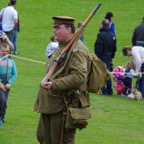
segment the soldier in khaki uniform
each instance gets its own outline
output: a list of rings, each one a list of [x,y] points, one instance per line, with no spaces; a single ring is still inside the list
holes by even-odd
[[[87,89],[88,75],[90,68],[90,62],[88,56],[89,52],[86,46],[79,40],[73,43],[73,45],[67,53],[61,61],[56,69],[55,73],[51,76],[50,81],[44,83],[39,90],[37,99],[34,107],[35,111],[40,112],[40,117],[37,130],[37,138],[40,144],[60,144],[60,139],[63,139],[61,144],[74,144],[76,128],[66,129],[62,130],[62,124],[63,112],[66,107],[66,103],[65,102],[64,97],[67,98],[71,95],[73,91],[79,91],[82,95],[82,101],[84,101],[84,106],[89,105],[89,99],[87,93]],[[59,43],[59,47],[54,53],[47,63],[46,74],[50,70],[55,60],[71,39],[75,32],[74,21],[76,19],[66,16],[57,16],[53,17],[53,21],[54,19],[53,31],[56,38]]]

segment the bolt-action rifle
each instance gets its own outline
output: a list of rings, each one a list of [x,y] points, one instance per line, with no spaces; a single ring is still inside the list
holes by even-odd
[[[84,29],[88,23],[97,11],[101,5],[101,2],[99,5],[98,3],[94,9],[87,18],[84,22],[80,28],[79,26],[79,28],[76,32],[72,37],[70,41],[62,51],[56,59],[53,64],[53,65],[42,81],[41,80],[40,86],[42,87],[45,82],[49,81],[51,76],[53,75],[55,71],[58,66],[58,65],[61,60],[62,58],[63,60],[64,55],[68,52],[72,45],[76,40],[78,40],[79,37],[81,33]]]

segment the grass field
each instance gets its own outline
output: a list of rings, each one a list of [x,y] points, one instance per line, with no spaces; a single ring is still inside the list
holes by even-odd
[[[112,11],[114,15],[113,21],[115,22],[116,32],[118,42],[117,43],[117,52],[114,61],[114,66],[120,65],[124,65],[129,58],[123,57],[121,51],[122,47],[126,45],[131,45],[131,39],[134,28],[140,23],[144,14],[143,10],[144,4],[142,0],[133,1],[129,0],[108,0],[110,1],[103,0],[99,1],[95,0],[63,0],[59,1],[55,0],[50,1],[42,0],[18,0],[16,9],[18,10],[20,18],[20,32],[18,36],[18,52],[20,57],[22,57],[39,61],[46,62],[45,50],[49,41],[51,35],[53,34],[52,29],[52,21],[51,17],[55,15],[68,15],[76,18],[76,26],[78,21],[84,21],[98,3],[102,3],[102,5],[96,14],[92,19],[86,28],[84,33],[85,37],[85,44],[87,45],[91,52],[93,52],[94,43],[99,29],[100,21],[104,18],[106,11]],[[143,127],[144,119],[144,101],[135,101],[124,99],[115,93],[113,96],[99,96],[91,93],[91,109],[92,117],[87,128],[81,131],[77,131],[76,138],[76,144],[140,144],[144,143],[144,131]],[[0,129],[0,144],[38,144],[36,137],[36,130],[39,114],[34,112],[33,108],[39,87],[39,83],[44,76],[45,66],[44,64],[29,61],[17,58],[14,58],[17,66],[18,73],[18,77],[11,89],[8,101],[8,106],[6,118],[6,122]],[[0,9],[8,4],[9,0],[0,0]]]

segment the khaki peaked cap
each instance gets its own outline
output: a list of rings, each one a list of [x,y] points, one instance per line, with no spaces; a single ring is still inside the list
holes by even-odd
[[[74,24],[75,18],[74,18],[67,16],[55,16],[51,18],[54,20],[54,26],[58,26],[62,24]]]

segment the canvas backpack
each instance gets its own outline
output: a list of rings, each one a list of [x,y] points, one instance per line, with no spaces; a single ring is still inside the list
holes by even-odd
[[[101,88],[105,85],[106,81],[110,79],[110,75],[108,71],[107,70],[106,64],[99,59],[95,54],[91,53],[89,56],[91,61],[91,70],[89,74],[88,87],[88,92],[94,93],[98,93]]]

